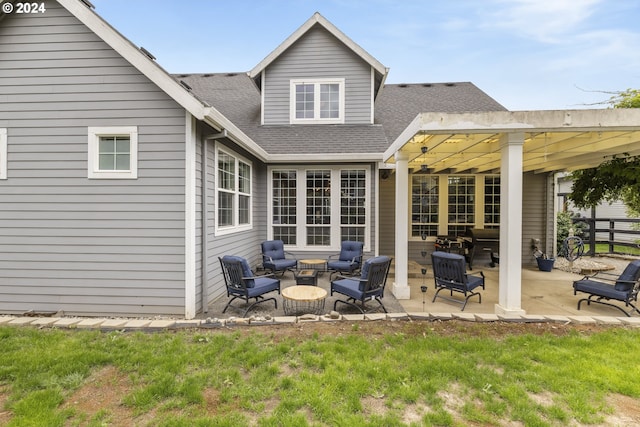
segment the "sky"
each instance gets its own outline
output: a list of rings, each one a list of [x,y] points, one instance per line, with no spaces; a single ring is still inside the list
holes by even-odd
[[[171,73],[247,72],[254,67],[317,11],[390,70],[386,83],[429,83],[470,81],[510,110],[540,110],[606,108],[611,92],[640,87],[640,1],[636,0],[179,0],[90,0],[96,7],[95,11],[136,45],[142,46],[153,54],[161,66]]]

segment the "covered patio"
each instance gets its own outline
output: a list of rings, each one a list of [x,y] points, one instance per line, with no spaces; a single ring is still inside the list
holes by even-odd
[[[540,316],[565,316],[618,317],[623,316],[619,310],[599,304],[582,305],[581,311],[577,309],[578,300],[585,294],[574,295],[572,283],[584,275],[555,268],[551,272],[539,271],[536,266],[522,267],[521,307],[524,314]],[[481,290],[482,302],[478,303],[478,297],[471,298],[464,311],[460,311],[460,305],[439,298],[433,303],[434,287],[433,271],[429,268],[423,281],[419,267],[410,262],[409,283],[411,298],[398,301],[407,313],[453,314],[457,315],[495,314],[495,305],[499,303],[499,268],[490,268],[488,257],[479,261],[472,271],[472,275],[482,271],[485,276],[486,288]],[[595,257],[596,261],[611,268],[606,272],[619,275],[631,260],[624,258],[605,258]],[[420,288],[424,283],[427,287],[427,292],[423,295]]]
[[[410,282],[408,245],[410,224],[406,209],[409,204],[409,176],[414,171],[433,173],[500,173],[500,263],[496,273],[497,297],[493,304],[483,303],[484,308],[490,306],[494,314],[523,314],[534,309],[523,304],[524,291],[523,284],[529,272],[523,268],[523,260],[530,255],[526,251],[530,243],[522,239],[523,215],[523,173],[546,174],[595,167],[608,157],[625,153],[640,155],[640,110],[628,109],[608,109],[604,110],[505,111],[474,113],[420,113],[384,154],[384,162],[396,165],[395,275],[391,290],[398,300],[415,300],[416,290]],[[545,207],[546,233],[543,244],[545,253],[555,253],[555,211],[552,203]],[[546,185],[553,187],[552,181]]]

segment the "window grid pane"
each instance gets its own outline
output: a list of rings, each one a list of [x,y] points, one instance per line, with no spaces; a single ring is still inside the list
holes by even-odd
[[[239,224],[250,224],[250,198],[244,195],[240,195],[238,201],[239,205],[238,212],[238,216],[239,214],[238,220]]]
[[[226,190],[235,190],[235,159],[231,156],[223,152],[219,152],[218,157],[218,188]]]
[[[249,194],[251,191],[251,170],[250,165],[242,162],[238,162],[239,190],[242,193]]]
[[[425,234],[428,236],[436,236],[438,233],[439,211],[439,176],[412,176],[412,202],[411,206],[412,222],[412,237],[420,237]]]
[[[314,119],[314,84],[299,84],[295,86],[296,92],[296,119]]]
[[[342,227],[341,232],[342,240],[352,240],[364,242],[364,229],[366,222],[366,174],[364,170],[343,170],[341,174],[341,212],[340,223],[343,225],[349,225],[349,227]],[[352,236],[348,239],[344,236]]]
[[[272,208],[273,224],[297,224],[297,174],[295,170],[289,171],[272,171],[272,183],[273,191]]]
[[[331,171],[327,170],[307,171],[307,184],[306,189],[307,193],[306,202],[306,224],[313,225],[319,224],[326,225],[331,225]]]
[[[339,84],[320,84],[320,118],[339,118],[339,107],[340,103],[339,88]]]
[[[485,183],[484,220],[485,226],[498,226],[500,222],[500,176],[485,176]]]
[[[234,200],[234,194],[222,191],[219,191],[218,196],[218,226],[233,226]]]
[[[448,235],[452,236],[463,235],[466,233],[466,229],[474,226],[475,220],[475,177],[455,176],[448,177]]]
[[[347,240],[354,241],[364,242],[364,237],[365,237],[364,233],[365,231],[364,227],[341,227],[341,240],[343,241]]]
[[[273,238],[276,240],[282,240],[285,245],[296,245],[297,240],[296,239],[296,227],[282,226],[273,226]]]
[[[307,246],[330,246],[330,227],[319,227],[315,226],[313,227],[307,227]]]
[[[130,170],[130,138],[127,136],[100,136],[99,139],[98,155],[99,159],[99,170],[108,171],[125,171]]]

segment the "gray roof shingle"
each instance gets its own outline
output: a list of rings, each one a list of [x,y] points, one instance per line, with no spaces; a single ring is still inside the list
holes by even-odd
[[[458,113],[463,112],[506,111],[506,108],[501,105],[470,82],[457,82],[455,83],[433,83],[393,84],[385,85],[375,103],[375,122],[383,125],[389,143],[393,142],[415,118],[419,113],[432,112]]]
[[[506,111],[506,109],[470,82],[454,83],[385,85],[376,100],[375,124],[349,125],[260,125],[261,98],[259,90],[247,73],[217,73],[213,74],[183,74],[173,76],[189,84],[195,96],[210,104],[235,124],[266,151],[271,154],[334,154],[383,153],[406,127],[419,113],[430,112]]]

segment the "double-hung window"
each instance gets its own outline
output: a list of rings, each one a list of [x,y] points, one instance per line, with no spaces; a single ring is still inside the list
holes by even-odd
[[[217,174],[216,197],[217,204],[216,213],[216,232],[220,234],[247,229],[251,228],[252,220],[251,210],[252,206],[252,166],[250,162],[226,148],[218,147],[216,151],[216,164]]]
[[[125,127],[88,127],[88,178],[93,179],[137,179],[138,139],[138,134],[137,127],[133,126]]]
[[[318,79],[316,80],[291,80],[290,94],[290,105],[291,107],[290,118],[291,123],[297,124],[310,123],[314,124],[321,123],[344,123],[344,79]]]

